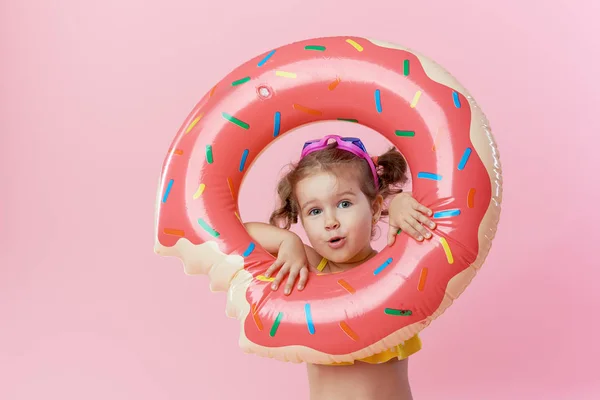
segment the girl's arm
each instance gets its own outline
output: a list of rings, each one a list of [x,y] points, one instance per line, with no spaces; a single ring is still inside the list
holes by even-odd
[[[302,290],[304,287],[308,278],[308,265],[317,265],[320,260],[318,254],[309,246],[304,245],[301,239],[293,232],[269,224],[254,222],[244,223],[244,225],[250,236],[264,248],[268,252],[277,257],[276,261],[268,268],[264,275],[268,277],[278,270],[279,270],[272,284],[272,289],[276,290],[287,274],[288,278],[284,291],[285,294],[290,294],[295,281],[299,277],[297,289]]]

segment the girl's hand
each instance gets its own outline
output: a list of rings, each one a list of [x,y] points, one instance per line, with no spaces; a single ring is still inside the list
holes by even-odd
[[[400,229],[415,239],[421,241],[425,238],[430,239],[433,235],[425,226],[432,230],[435,229],[435,224],[427,217],[433,215],[432,211],[418,202],[408,193],[400,193],[393,198],[390,204],[389,211],[389,220],[388,243],[391,246],[395,241],[395,237]]]
[[[275,271],[279,270],[271,286],[273,290],[277,290],[279,286],[287,274],[288,276],[284,291],[285,295],[290,294],[297,278],[299,277],[297,288],[302,291],[306,284],[308,277],[308,263],[305,249],[302,240],[295,235],[286,238],[282,241],[278,252],[276,261],[270,266],[264,274],[265,277],[270,277]]]

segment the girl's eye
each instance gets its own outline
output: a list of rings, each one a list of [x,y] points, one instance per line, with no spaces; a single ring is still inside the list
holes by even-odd
[[[348,201],[344,201],[340,202],[338,206],[342,208],[347,208],[351,206],[351,203]]]
[[[310,210],[308,214],[311,216],[314,216],[320,214],[321,210],[317,209],[314,209]]]

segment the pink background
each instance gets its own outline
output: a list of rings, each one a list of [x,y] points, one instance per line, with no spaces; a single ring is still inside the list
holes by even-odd
[[[295,40],[332,35],[368,36],[412,47],[441,63],[470,90],[490,118],[501,153],[505,182],[504,208],[498,235],[484,269],[454,306],[423,333],[424,350],[412,358],[410,372],[416,399],[545,399],[600,399],[598,324],[600,265],[598,258],[599,191],[597,168],[599,86],[598,71],[599,3],[594,0],[419,1],[381,0],[375,3],[308,0],[203,1],[175,0],[34,1],[2,2],[0,9],[0,203],[0,400],[61,399],[276,399],[288,392],[293,399],[308,398],[304,367],[243,354],[237,347],[238,322],[224,317],[225,295],[209,293],[206,277],[186,277],[178,260],[162,258],[153,254],[153,211],[158,173],[171,139],[197,100],[230,70],[253,56]],[[297,154],[302,139],[348,126],[335,123],[301,129],[273,145],[253,167],[243,191],[242,219],[265,220],[272,204],[249,208],[249,200],[271,198],[279,166]],[[381,138],[366,135],[371,152],[384,148]],[[352,134],[368,134],[366,128],[352,127]]]

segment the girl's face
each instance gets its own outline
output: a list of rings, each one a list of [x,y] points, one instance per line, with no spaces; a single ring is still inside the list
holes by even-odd
[[[359,179],[352,173],[334,175],[328,172],[320,172],[300,180],[295,187],[295,194],[300,209],[299,213],[302,223],[312,247],[322,256],[335,263],[353,263],[362,261],[373,252],[370,242],[373,225],[379,219],[382,202],[379,197],[373,204],[360,189]]]

